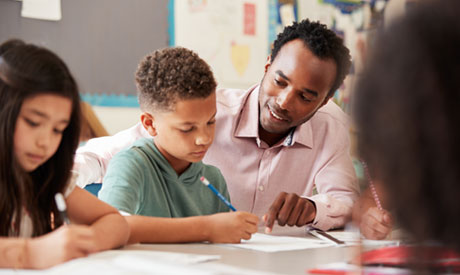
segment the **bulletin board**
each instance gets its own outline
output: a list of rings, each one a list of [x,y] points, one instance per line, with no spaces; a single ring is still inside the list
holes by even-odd
[[[226,88],[241,88],[246,89],[261,80],[269,51],[269,25],[268,20],[269,14],[269,1],[249,0],[173,0],[172,7],[173,27],[170,34],[172,45],[181,46],[194,50],[206,61],[211,65],[219,87]]]

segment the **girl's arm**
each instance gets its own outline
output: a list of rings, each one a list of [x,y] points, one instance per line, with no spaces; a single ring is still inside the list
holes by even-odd
[[[27,257],[27,239],[23,238],[16,238],[0,237],[0,267],[5,268],[26,268],[28,260]]]
[[[75,188],[66,200],[69,217],[72,223],[87,225],[94,231],[94,239],[97,251],[110,249],[122,246],[127,242],[129,235],[129,227],[125,219],[119,214],[117,210],[99,199],[85,190],[75,186]]]

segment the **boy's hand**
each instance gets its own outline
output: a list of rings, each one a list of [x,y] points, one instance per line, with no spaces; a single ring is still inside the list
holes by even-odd
[[[309,199],[301,197],[294,193],[281,192],[272,204],[269,209],[268,213],[264,215],[263,219],[266,227],[265,232],[269,234],[272,230],[275,221],[278,221],[278,224],[282,226],[286,225],[293,226],[302,226],[307,224],[311,222],[315,219],[316,215],[316,208],[314,204]]]
[[[386,238],[391,231],[393,226],[393,222],[391,216],[389,212],[385,210],[381,210],[376,207],[371,207],[362,215],[360,223],[360,231],[366,238],[371,239],[377,239],[377,240]]]
[[[64,225],[54,231],[42,236],[36,238],[30,239],[26,248],[26,252],[28,257],[27,265],[29,268],[40,269],[47,268],[67,261],[72,259],[86,256],[89,254],[97,251],[95,236],[94,232],[90,227],[81,225]]]
[[[209,220],[210,229],[209,240],[212,243],[240,243],[241,239],[245,239],[246,240],[250,239],[253,233],[257,232],[258,224],[258,217],[250,213],[237,211],[238,212],[232,212],[220,213],[208,216]]]

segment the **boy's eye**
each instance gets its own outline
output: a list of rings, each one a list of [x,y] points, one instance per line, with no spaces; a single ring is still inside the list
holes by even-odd
[[[216,120],[211,120],[213,121],[210,121],[206,124],[211,125],[215,124]]]
[[[188,129],[179,129],[180,131],[184,133],[188,133],[192,131],[194,128],[195,127],[192,127]]]

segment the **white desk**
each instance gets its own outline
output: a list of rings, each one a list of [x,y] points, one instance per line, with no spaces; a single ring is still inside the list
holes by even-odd
[[[121,249],[94,254],[89,257],[74,260],[44,271],[33,271],[0,269],[0,274],[28,274],[32,273],[61,274],[82,274],[86,275],[93,274],[244,274],[258,275],[267,274],[306,274],[306,270],[326,263],[346,261],[351,260],[357,253],[358,247],[339,247],[335,246],[319,248],[279,252],[262,252],[216,244],[198,243],[191,244],[144,244],[128,245]],[[185,264],[179,260],[163,259],[159,260],[159,253],[154,252],[169,252],[208,255],[219,255],[220,259],[190,264]],[[304,230],[292,229],[294,230],[274,229],[274,234],[302,236],[306,234]]]

